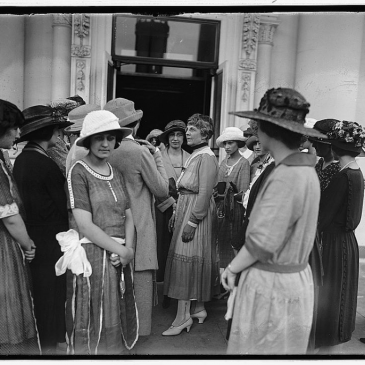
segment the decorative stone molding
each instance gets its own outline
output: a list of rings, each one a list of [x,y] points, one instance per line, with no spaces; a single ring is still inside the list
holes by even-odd
[[[241,99],[243,102],[247,102],[249,100],[250,90],[251,81],[251,77],[250,73],[244,73],[244,71],[241,75],[241,84],[242,82],[241,91]]]
[[[244,14],[243,24],[242,37],[242,48],[246,53],[247,57],[249,58],[251,54],[255,51],[257,44],[260,25],[260,16],[257,14]]]
[[[88,104],[89,100],[91,52],[91,39],[92,19],[89,14],[73,14],[72,16],[73,22],[72,27],[71,62],[71,86],[70,95],[79,94]]]
[[[90,57],[91,55],[91,46],[80,45],[76,45],[74,43],[71,47],[71,56],[76,57],[84,58],[86,57]]]
[[[64,26],[71,27],[72,25],[71,15],[69,14],[54,14],[52,15],[53,21],[52,26]]]
[[[81,40],[89,35],[90,27],[90,15],[86,14],[75,14],[74,17],[74,31],[75,33]]]
[[[256,60],[246,58],[248,59],[241,59],[239,62],[239,69],[242,70],[255,71],[256,69]]]
[[[77,60],[76,63],[76,88],[78,91],[82,91],[85,89],[85,85],[84,83],[86,78],[85,74],[86,62],[85,60]]]
[[[259,33],[258,41],[261,45],[261,43],[272,45],[273,45],[273,39],[275,31],[279,23],[277,16],[273,16],[267,15],[261,18]]]

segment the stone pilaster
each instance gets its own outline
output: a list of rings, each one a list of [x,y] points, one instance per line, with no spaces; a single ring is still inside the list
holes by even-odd
[[[261,15],[260,20],[260,26],[258,38],[257,66],[256,80],[255,87],[255,94],[254,107],[258,107],[260,101],[262,97],[270,85],[271,57],[273,44],[273,40],[274,34],[276,29],[279,24],[278,17],[275,15]]]
[[[257,14],[244,14],[242,31],[241,54],[238,64],[239,83],[236,104],[236,110],[249,110],[253,108],[254,98],[254,93],[255,77],[257,65],[257,49],[260,25],[260,16]],[[240,125],[247,124],[248,120],[244,120],[240,119]]]
[[[87,104],[89,101],[90,77],[91,49],[90,16],[87,14],[74,14],[72,24],[72,34],[71,57],[71,81],[70,94],[73,95],[77,94],[83,98]]]

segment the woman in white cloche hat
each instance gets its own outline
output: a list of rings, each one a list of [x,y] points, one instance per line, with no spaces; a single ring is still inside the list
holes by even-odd
[[[68,273],[68,288],[66,310],[67,333],[70,340],[70,354],[114,355],[126,353],[125,348],[132,349],[138,338],[138,316],[135,303],[131,262],[134,257],[134,226],[130,205],[123,178],[118,170],[114,169],[107,161],[112,151],[118,146],[120,141],[132,132],[132,129],[120,127],[117,116],[106,110],[97,110],[87,114],[84,120],[80,137],[75,143],[88,149],[88,153],[82,160],[78,160],[70,169],[67,181],[69,196],[69,206],[72,210],[81,242],[92,268],[92,273],[90,277]]]
[[[236,127],[227,127],[220,136],[216,140],[218,147],[224,148],[227,155],[220,165],[218,176],[218,184],[217,188],[218,192],[216,199],[218,213],[219,231],[218,236],[220,263],[220,267],[225,268],[235,255],[235,248],[239,241],[238,236],[240,233],[240,227],[243,221],[244,211],[242,204],[242,195],[248,189],[250,181],[250,166],[248,160],[241,155],[239,150],[245,143],[246,138],[243,135],[243,131]]]

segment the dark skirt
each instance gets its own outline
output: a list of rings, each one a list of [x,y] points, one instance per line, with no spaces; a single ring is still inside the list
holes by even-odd
[[[315,340],[317,348],[323,346],[332,346],[349,341],[355,328],[355,323],[357,302],[359,267],[359,251],[357,241],[353,231],[347,232],[323,232],[322,240],[323,250],[322,260],[324,273],[323,282],[323,286],[319,287],[318,306]]]
[[[173,212],[172,206],[162,213],[159,209],[155,208],[156,216],[156,221],[157,243],[157,253],[158,263],[159,269],[157,270],[156,279],[157,282],[161,282],[164,280],[164,276],[167,257],[172,237],[172,232],[169,232],[168,227],[169,221],[172,216]]]
[[[56,276],[55,269],[55,264],[62,255],[59,243],[55,237],[58,232],[68,231],[68,222],[60,222],[38,223],[27,223],[27,229],[36,246],[36,256],[30,265],[32,277],[34,298],[34,307],[37,324],[42,350],[54,350],[58,342],[63,344],[66,340],[65,308],[66,296],[66,275]]]
[[[224,206],[224,200],[217,201],[218,219],[218,239],[219,253],[220,267],[225,268],[232,261],[235,256],[233,249],[239,249],[239,245],[241,237],[241,229],[244,216],[244,209],[242,205],[235,201],[233,203],[233,209],[229,215],[227,211]]]

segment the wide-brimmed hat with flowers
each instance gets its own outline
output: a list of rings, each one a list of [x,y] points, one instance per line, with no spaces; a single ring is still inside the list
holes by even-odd
[[[295,90],[288,88],[272,88],[267,91],[260,102],[259,108],[252,111],[244,111],[230,112],[230,113],[238,116],[255,120],[269,122],[283,128],[299,134],[316,137],[325,138],[327,137],[316,130],[304,127],[306,114],[308,114],[310,105],[300,93]]]
[[[365,131],[364,127],[359,124],[355,122],[345,121],[337,121],[333,126],[327,134],[328,140],[332,145],[339,148],[343,150],[361,153],[364,147],[365,137]]]
[[[111,100],[106,103],[103,109],[111,112],[118,117],[120,126],[123,127],[128,125],[141,119],[143,115],[143,110],[135,110],[134,102],[127,99],[121,98],[117,98]]]
[[[110,131],[114,131],[119,138],[122,139],[132,133],[132,129],[119,126],[118,117],[111,112],[106,110],[97,110],[91,112],[86,115],[82,128],[80,135],[80,138],[76,141],[76,145],[80,146],[84,146],[85,139],[93,135]]]
[[[179,120],[174,120],[170,122],[165,126],[164,131],[159,137],[159,140],[165,144],[168,144],[168,135],[173,132],[178,131],[182,132],[185,136],[186,125],[183,121]]]
[[[67,115],[69,111],[73,109],[74,105],[77,104],[73,101],[62,99],[66,102],[56,101],[58,102],[53,102],[49,105],[37,105],[24,109],[22,113],[24,114],[25,122],[20,129],[20,138],[15,142],[18,143],[29,140],[28,137],[30,133],[45,127],[52,126],[56,126],[60,128],[64,128],[69,126],[74,123],[67,121]]]
[[[247,138],[244,137],[243,134],[242,130],[236,127],[227,127],[218,138],[217,137],[216,143],[219,148],[223,148],[224,146],[224,142],[229,141],[239,141],[243,146]]]
[[[76,133],[81,131],[84,120],[87,114],[93,111],[100,110],[101,110],[101,106],[100,105],[92,104],[84,104],[70,111],[67,119],[74,124],[64,129],[64,132],[69,134]]]

